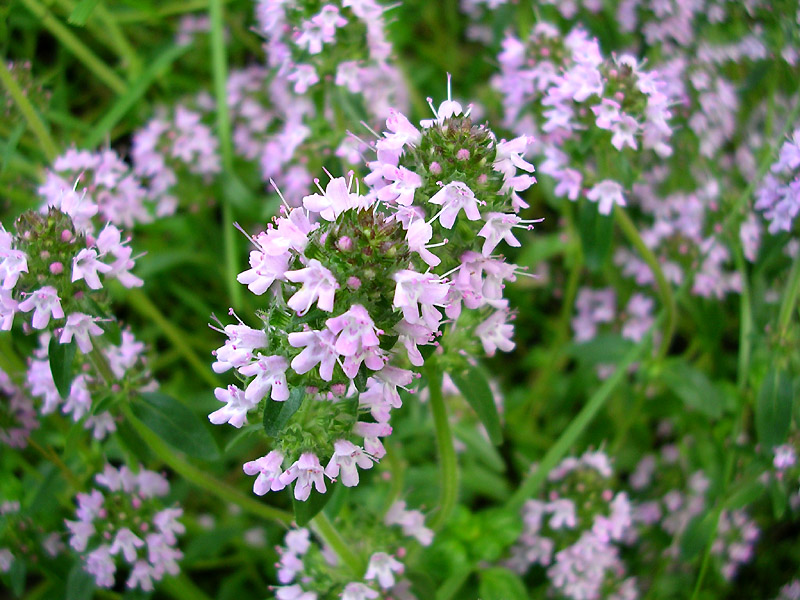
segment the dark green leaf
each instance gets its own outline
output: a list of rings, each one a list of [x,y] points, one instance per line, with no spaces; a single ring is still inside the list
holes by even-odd
[[[482,371],[477,367],[468,367],[466,371],[451,373],[451,378],[465,398],[475,411],[488,432],[491,442],[498,445],[502,442],[502,430],[498,413],[493,394],[490,388],[488,381]]]
[[[73,25],[80,26],[84,26],[88,20],[95,8],[99,3],[100,0],[80,0],[71,13],[68,18],[68,22]]]
[[[611,248],[614,229],[614,218],[610,215],[601,215],[597,209],[596,204],[585,201],[580,203],[578,210],[577,226],[582,245],[586,267],[593,273],[597,273],[602,269],[606,262]]]
[[[218,460],[219,452],[215,441],[205,424],[185,405],[173,398],[165,394],[157,392],[140,394],[140,400],[131,405],[135,415],[157,435],[175,449],[195,457],[207,460]]]
[[[529,600],[525,585],[519,576],[508,569],[500,567],[494,567],[480,571],[479,597],[483,600]]]
[[[21,597],[25,591],[27,570],[25,561],[15,556],[11,564],[9,572],[9,582],[12,591],[16,597]]]
[[[48,350],[51,371],[55,385],[62,399],[66,399],[69,395],[74,373],[74,359],[76,351],[76,345],[74,339],[66,344],[59,343],[58,338],[54,335],[50,340]]]
[[[763,381],[757,398],[755,414],[755,422],[758,440],[763,446],[765,451],[769,452],[772,448],[781,444],[785,441],[791,423],[792,411],[792,382],[785,372],[771,368]]]
[[[117,424],[117,434],[122,441],[126,449],[132,453],[143,463],[148,463],[152,458],[151,452],[145,443],[136,431],[127,420],[123,420]]]
[[[496,472],[504,472],[506,468],[505,462],[496,448],[490,443],[486,439],[475,427],[467,425],[458,421],[453,426],[453,430],[455,437],[465,444],[468,452],[485,465]]]
[[[661,375],[662,382],[688,407],[699,411],[714,419],[721,416],[726,403],[723,394],[708,378],[705,374],[683,361],[675,360],[666,365]]]
[[[321,494],[312,489],[309,498],[305,501],[299,501],[295,499],[293,494],[293,504],[295,516],[295,520],[298,526],[303,527],[309,523],[325,506],[331,498],[335,491],[333,482],[327,486],[327,493]]]
[[[263,426],[255,423],[242,427],[227,443],[224,448],[223,453],[226,454],[230,451],[235,448],[241,443],[262,431]]]
[[[264,410],[263,419],[263,423],[264,431],[271,437],[276,437],[283,429],[294,414],[300,407],[305,394],[303,386],[295,386],[291,391],[288,399],[283,402],[274,401],[267,398]]]
[[[568,348],[568,353],[579,361],[588,365],[607,364],[615,364],[621,361],[634,345],[631,341],[623,338],[619,334],[605,333],[596,336],[589,341],[571,344]]]
[[[95,585],[94,577],[87,572],[83,567],[82,563],[78,560],[72,568],[70,572],[67,580],[65,600],[90,600],[93,596]]]

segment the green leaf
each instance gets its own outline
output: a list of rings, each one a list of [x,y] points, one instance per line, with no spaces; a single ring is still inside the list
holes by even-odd
[[[95,8],[99,3],[100,0],[80,0],[68,18],[68,22],[73,25],[80,26],[84,26],[88,20]]]
[[[755,423],[758,440],[763,446],[765,451],[769,452],[772,448],[781,444],[785,441],[791,423],[792,411],[792,382],[785,372],[772,368],[768,372],[761,386],[756,403],[755,416]]]
[[[668,363],[661,374],[662,382],[688,407],[703,413],[712,418],[719,418],[722,414],[726,403],[723,394],[708,378],[705,374],[681,360],[675,360]]]
[[[263,416],[263,423],[264,431],[271,437],[277,437],[287,424],[290,419],[299,408],[305,395],[303,386],[297,386],[291,389],[288,400],[281,402],[274,401],[267,398]]]
[[[567,349],[568,353],[577,360],[588,365],[607,364],[615,364],[621,361],[634,345],[634,343],[617,334],[607,333],[596,335],[592,340],[571,344]]]
[[[226,444],[223,451],[224,454],[228,454],[233,449],[237,447],[241,443],[253,436],[260,433],[262,430],[262,425],[254,423],[242,427]]]
[[[62,399],[66,399],[69,395],[72,381],[74,376],[74,359],[76,352],[76,345],[74,339],[66,344],[59,343],[58,339],[55,335],[50,338],[48,352],[51,371],[55,385]]]
[[[577,229],[581,240],[585,263],[586,267],[593,273],[597,273],[602,269],[606,262],[611,248],[614,229],[614,220],[611,215],[601,215],[598,210],[596,204],[584,200],[578,207]]]
[[[65,600],[90,600],[93,596],[95,588],[95,584],[94,577],[87,572],[83,567],[82,563],[79,561],[74,564],[67,578]]]
[[[483,600],[529,600],[525,585],[519,576],[508,569],[500,567],[494,567],[480,571],[479,597]]]
[[[458,421],[453,426],[453,434],[467,447],[467,451],[479,461],[494,471],[500,473],[506,471],[506,465],[503,458],[495,447],[490,443],[486,439],[475,427],[467,425]]]
[[[219,459],[219,451],[215,441],[208,429],[190,409],[180,402],[165,394],[158,392],[140,394],[140,401],[132,404],[133,413],[149,428],[168,444],[177,450],[198,458],[212,461]]]
[[[321,494],[312,489],[310,496],[306,501],[301,501],[297,500],[292,496],[296,523],[299,527],[303,527],[309,523],[325,506],[336,491],[332,488],[336,485],[332,483],[327,486],[327,493]]]
[[[502,444],[502,429],[495,401],[487,379],[479,367],[468,367],[466,371],[454,372],[450,374],[451,378],[464,397],[476,412],[487,431],[492,442],[496,445]]]

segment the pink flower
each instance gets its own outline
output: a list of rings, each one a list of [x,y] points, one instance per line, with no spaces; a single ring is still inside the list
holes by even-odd
[[[289,344],[295,348],[302,347],[303,351],[292,360],[291,367],[297,374],[303,374],[309,371],[318,364],[320,376],[324,381],[331,381],[336,362],[339,354],[335,349],[336,335],[331,331],[327,329],[320,331],[313,331],[293,332],[288,335]]]
[[[56,319],[65,318],[56,289],[51,286],[45,286],[34,292],[26,299],[19,304],[18,309],[22,312],[27,312],[34,310],[32,321],[32,326],[36,329],[44,329],[48,324],[51,316]]]
[[[244,392],[235,385],[230,385],[226,388],[216,388],[214,394],[218,401],[226,403],[225,406],[209,414],[209,419],[211,423],[216,424],[228,423],[237,428],[241,428],[247,421],[246,417],[248,412],[256,407],[260,399],[253,401],[247,399]]]
[[[309,195],[303,198],[303,204],[306,209],[320,214],[322,218],[328,221],[334,221],[338,215],[347,210],[359,206],[360,200],[359,195],[350,193],[350,187],[344,177],[331,178],[323,192],[317,180],[314,181],[322,194],[315,194]]]
[[[229,338],[222,347],[213,352],[216,359],[211,368],[217,373],[223,373],[232,368],[242,367],[250,363],[252,359],[252,351],[258,348],[264,348],[267,344],[267,337],[264,331],[251,328],[243,324],[230,324],[224,327],[224,332]]]
[[[261,295],[277,280],[282,280],[288,268],[289,255],[285,254],[276,256],[269,255],[261,251],[251,251],[249,259],[250,269],[241,273],[236,277],[239,283],[246,284],[249,290],[256,295]]]
[[[112,269],[112,267],[97,260],[98,255],[95,249],[89,248],[83,248],[73,259],[72,282],[76,282],[83,278],[89,288],[95,290],[102,288],[102,284],[99,279],[98,273],[109,273]]]
[[[287,271],[284,276],[290,281],[303,284],[301,288],[288,300],[287,304],[301,316],[307,312],[315,301],[320,309],[329,312],[333,311],[335,290],[340,288],[333,274],[316,259],[310,259],[306,267],[295,271]]]
[[[342,591],[341,600],[373,600],[379,598],[379,593],[360,582],[351,582],[346,585]]]
[[[484,350],[488,356],[493,356],[498,348],[505,352],[510,352],[516,346],[512,340],[513,336],[513,326],[505,322],[508,315],[507,311],[498,310],[476,327],[475,332],[479,337],[483,346]]]
[[[320,464],[318,457],[314,453],[306,452],[286,471],[279,478],[280,483],[285,486],[296,480],[294,491],[294,496],[297,500],[306,501],[310,494],[312,486],[320,493],[325,493],[326,489],[323,473],[323,469]]]
[[[433,234],[431,225],[422,219],[418,219],[413,221],[408,228],[406,238],[409,249],[413,252],[417,252],[425,263],[432,267],[439,265],[441,260],[427,248],[434,247],[442,244],[435,244],[430,246],[426,246],[430,240]]]
[[[489,212],[486,216],[486,223],[477,235],[486,239],[482,248],[482,255],[489,257],[501,240],[505,240],[511,247],[519,247],[521,244],[514,236],[511,231],[513,227],[528,228],[532,228],[532,225],[520,225],[522,224],[540,222],[544,219],[526,221],[521,219],[515,215],[496,212]]]
[[[378,200],[388,203],[395,202],[401,205],[408,206],[413,203],[415,190],[422,186],[422,180],[419,175],[401,166],[385,165],[382,171],[383,178],[392,183],[380,189],[377,193]]]
[[[345,361],[345,372],[350,378],[354,377],[362,360],[366,360],[367,366],[375,371],[382,368],[384,364],[380,353],[378,336],[384,332],[376,328],[366,309],[360,305],[353,305],[348,311],[339,316],[328,319],[326,325],[330,331],[337,335],[334,348],[338,354],[359,361],[353,368],[347,369],[347,361]]]
[[[103,330],[95,323],[95,319],[89,315],[82,313],[72,313],[68,317],[59,341],[63,344],[72,341],[73,337],[82,353],[87,354],[91,352],[92,348],[92,344],[90,336],[97,336],[102,334]]]
[[[458,214],[462,209],[469,220],[476,220],[480,219],[480,213],[478,209],[478,201],[471,189],[464,182],[456,181],[447,184],[432,197],[428,200],[433,204],[441,205],[442,209],[439,214],[439,220],[442,226],[448,229],[452,229]]]
[[[368,423],[360,421],[354,425],[354,434],[364,437],[364,448],[366,452],[377,459],[382,458],[386,453],[385,448],[378,438],[389,436],[393,431],[391,426],[387,423]]]
[[[623,115],[611,127],[613,134],[611,143],[617,150],[621,150],[626,144],[636,151],[638,147],[635,136],[639,129],[639,124],[634,118],[629,115]]]
[[[249,384],[245,393],[245,399],[251,403],[258,403],[269,392],[272,400],[281,402],[288,399],[289,393],[285,372],[289,365],[287,359],[280,355],[265,356],[259,353],[255,361],[248,365],[239,368],[239,373],[248,377],[256,376]]]
[[[423,274],[408,270],[402,270],[395,273],[394,277],[396,284],[393,306],[402,310],[405,319],[410,323],[415,324],[421,319],[432,329],[437,330],[441,315],[434,305],[442,303],[447,295],[450,285],[432,274]]]
[[[14,250],[10,248],[10,243],[5,247],[0,242],[0,279],[2,279],[2,289],[6,290],[10,290],[14,288],[22,272],[28,273],[27,258],[26,254],[19,250]]]
[[[618,183],[612,180],[603,180],[593,186],[586,196],[590,201],[598,202],[598,211],[605,216],[610,214],[614,204],[622,206],[627,206],[622,191],[622,186]]]
[[[394,586],[395,582],[394,574],[404,572],[404,565],[388,554],[383,552],[376,552],[371,556],[366,574],[363,576],[367,580],[377,579],[380,586],[384,589],[388,589]]]
[[[115,555],[121,552],[128,563],[135,563],[137,556],[137,549],[144,546],[145,542],[138,537],[128,528],[123,528],[118,530],[113,542],[109,551],[110,555]]]
[[[280,452],[273,450],[265,456],[253,461],[248,462],[243,465],[244,472],[248,475],[258,475],[253,485],[253,490],[256,495],[262,496],[269,491],[279,491],[285,488],[285,484],[281,483],[280,478],[282,471],[282,465],[284,458]]]
[[[13,298],[10,290],[0,289],[0,331],[7,331],[12,328],[14,316],[18,307],[18,303]]]
[[[333,480],[341,473],[341,482],[347,487],[353,487],[358,485],[359,479],[358,471],[356,467],[363,469],[370,469],[373,464],[373,460],[361,447],[357,446],[350,442],[342,439],[338,440],[334,443],[334,453],[325,469],[325,473],[329,478]]]

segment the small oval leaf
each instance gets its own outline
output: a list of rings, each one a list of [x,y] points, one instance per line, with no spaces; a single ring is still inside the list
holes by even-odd
[[[274,438],[281,432],[295,412],[299,409],[305,394],[303,387],[298,387],[292,388],[288,399],[282,402],[273,401],[267,397],[263,415],[263,424],[264,430],[269,436]]]
[[[76,352],[76,345],[74,339],[68,343],[64,344],[59,343],[58,339],[55,335],[51,337],[48,348],[48,352],[51,372],[56,387],[62,399],[66,399],[69,395],[74,373],[74,359]]]
[[[756,404],[755,417],[755,422],[758,440],[764,447],[765,451],[770,452],[772,448],[781,444],[785,441],[791,423],[792,413],[792,381],[784,372],[771,368],[768,372],[760,388]]]
[[[485,427],[493,444],[498,445],[502,443],[502,429],[499,416],[492,392],[487,379],[478,367],[470,367],[463,371],[455,372],[450,374],[452,380],[467,401],[472,407]]]
[[[309,498],[305,501],[296,500],[293,494],[293,504],[296,522],[299,527],[303,527],[309,523],[325,506],[329,502],[335,491],[335,484],[332,483],[327,486],[327,493],[321,494],[312,489]]]

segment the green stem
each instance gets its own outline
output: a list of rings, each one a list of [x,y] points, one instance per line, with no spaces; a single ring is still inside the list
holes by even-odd
[[[155,323],[173,346],[186,360],[198,376],[212,386],[216,387],[219,383],[211,371],[210,366],[199,359],[187,342],[184,333],[169,320],[147,296],[139,289],[125,290],[125,298],[130,306],[141,315]]]
[[[0,62],[0,80],[19,109],[36,138],[48,162],[52,162],[58,155],[58,151],[57,147],[44,123],[8,68],[4,58]]]
[[[778,331],[781,340],[785,339],[800,292],[800,252],[795,259],[789,276],[789,280],[784,293],[779,313],[778,322]]]
[[[576,246],[576,255],[570,272],[562,305],[561,312],[549,353],[550,359],[546,366],[539,370],[538,375],[530,387],[530,392],[523,408],[527,408],[529,415],[524,421],[530,423],[536,420],[544,405],[540,400],[551,380],[555,375],[561,372],[568,358],[563,348],[569,339],[571,319],[583,269],[583,256],[580,246]]]
[[[159,21],[166,17],[204,10],[208,8],[208,0],[182,0],[169,4],[164,4],[159,8],[150,12],[136,11],[120,12],[113,15],[117,23],[137,23],[147,21]],[[233,0],[222,0],[224,5]]]
[[[356,578],[362,578],[364,571],[364,566],[358,556],[352,551],[350,547],[332,523],[324,512],[319,512],[311,522],[311,526],[314,531],[324,542],[327,546],[331,548]]]
[[[227,61],[224,34],[223,0],[209,0],[208,4],[211,23],[211,37],[212,66],[216,104],[217,127],[224,170],[229,177],[235,178],[233,166],[233,152],[229,108],[227,102]],[[230,298],[234,308],[240,308],[242,304],[242,292],[237,280],[237,260],[233,224],[233,213],[230,198],[224,193],[222,199],[222,219],[224,252],[226,268],[226,281]]]
[[[430,403],[434,421],[435,432],[440,468],[441,486],[440,499],[438,511],[430,521],[430,527],[435,531],[439,530],[446,522],[454,510],[458,494],[458,478],[457,461],[446,408],[442,392],[442,374],[435,363],[435,359],[430,358],[425,364],[425,368],[430,395]]]
[[[212,476],[207,472],[191,464],[182,458],[135,416],[128,405],[123,405],[122,411],[126,419],[136,431],[146,444],[148,448],[173,470],[199,489],[206,491],[226,502],[234,503],[243,510],[262,518],[278,521],[285,524],[290,524],[295,517],[292,513],[272,507],[255,500],[236,489]]]
[[[517,512],[528,498],[535,496],[549,473],[565,455],[583,432],[589,425],[627,374],[628,369],[635,361],[639,359],[649,345],[650,339],[655,328],[660,325],[663,317],[663,312],[648,333],[637,345],[628,352],[611,377],[609,377],[593,395],[579,413],[573,419],[536,468],[523,482],[506,504],[506,509]]]
[[[650,268],[655,278],[658,291],[666,317],[665,325],[659,351],[658,358],[665,357],[669,349],[676,326],[676,304],[672,289],[661,268],[658,260],[642,239],[635,225],[622,207],[616,205],[614,212],[616,222],[630,243],[634,246]]]
[[[112,90],[117,94],[125,94],[127,87],[125,82],[91,50],[61,22],[50,13],[48,9],[36,0],[21,0],[28,10],[41,20],[43,26],[55,37],[91,71]]]
[[[744,391],[747,386],[747,379],[749,371],[753,325],[751,303],[750,286],[745,262],[741,247],[737,247],[735,253],[735,262],[741,278],[740,313],[739,348],[737,371],[737,384],[740,391]]]
[[[94,366],[98,372],[110,387],[116,379],[105,357],[100,350],[97,344],[94,344],[92,349],[88,357],[90,361]]]

